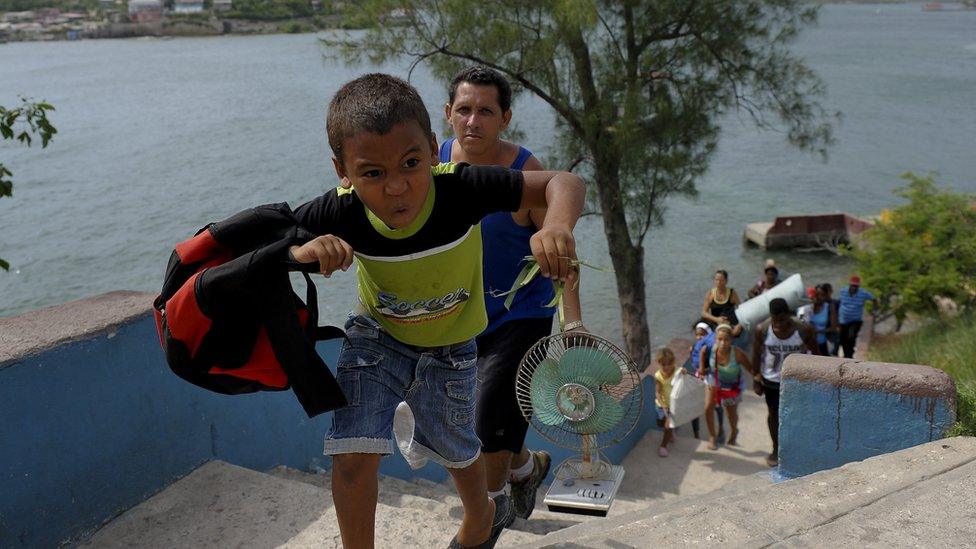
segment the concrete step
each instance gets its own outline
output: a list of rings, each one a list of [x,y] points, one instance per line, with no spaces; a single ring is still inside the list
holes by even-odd
[[[959,437],[941,440],[777,484],[763,484],[763,479],[748,479],[723,488],[724,493],[674,499],[644,511],[601,524],[599,528],[583,523],[522,546],[545,547],[602,548],[705,545],[760,547],[776,544],[791,546],[972,546],[976,511],[971,501],[976,488],[976,437]]]
[[[451,496],[447,491],[447,487],[430,481],[418,482],[410,482],[388,476],[379,476],[378,481],[378,503],[392,507],[412,507],[447,516],[451,516],[452,506],[444,501]],[[331,474],[306,472],[283,466],[279,466],[269,471],[268,474],[318,487],[331,495]]]
[[[145,502],[124,513],[99,530],[85,545],[92,547],[190,547],[203,549],[233,547],[342,547],[330,490],[325,486],[245,469],[221,461],[213,461],[205,464]],[[397,505],[378,502],[376,517],[376,547],[446,547],[458,527],[459,519],[442,513],[430,499],[407,494]],[[524,533],[505,533],[503,539],[510,537],[514,543],[530,542],[537,535]]]
[[[454,533],[463,515],[463,506],[452,485],[444,483],[437,483],[424,479],[416,479],[408,481],[392,477],[380,476],[378,502],[391,507],[402,507],[419,509],[436,514],[442,518],[448,518],[452,526],[446,531]],[[562,515],[554,514],[556,518],[548,521],[536,519],[535,514],[531,521],[517,520],[510,530],[505,532],[500,539],[498,546],[502,547],[508,544],[519,544],[531,542],[551,531],[577,524],[578,520],[567,521],[557,519]],[[269,474],[315,486],[327,491],[331,491],[331,478],[329,474],[304,472],[285,467],[278,467],[271,470]],[[377,537],[377,547],[381,546]]]

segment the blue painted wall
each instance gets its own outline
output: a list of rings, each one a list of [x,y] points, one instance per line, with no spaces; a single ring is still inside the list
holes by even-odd
[[[330,461],[322,455],[323,439],[331,423],[331,413],[308,419],[291,392],[225,396],[197,388],[173,375],[164,361],[152,319],[148,315],[112,331],[69,343],[0,367],[0,547],[54,546],[65,540],[83,537],[107,520],[141,502],[206,461],[218,459],[262,471],[281,464],[305,470],[330,467]],[[446,470],[433,464],[412,472],[399,454],[382,461],[381,473],[402,478],[417,476],[434,480],[446,479]],[[646,399],[639,426],[625,441],[607,452],[618,464],[654,422],[653,398]],[[528,445],[552,450],[555,464],[571,454],[541,439],[530,429]],[[325,341],[318,350],[333,365],[339,345]],[[645,394],[653,395],[653,380],[645,381]]]
[[[304,468],[324,463],[321,454],[323,437],[329,426],[330,414],[308,419],[290,392],[229,396],[215,394],[190,385],[170,372],[164,360],[151,318],[146,316],[115,331],[60,346],[0,369],[0,472],[0,546],[49,546],[86,531],[152,495],[209,459],[220,459],[251,468],[266,469],[278,464]]]
[[[780,472],[787,477],[801,476],[878,455],[899,450],[941,438],[954,421],[953,404],[946,398],[904,396],[882,390],[853,389],[832,384],[792,379],[784,377],[781,396],[779,437],[780,441]]]

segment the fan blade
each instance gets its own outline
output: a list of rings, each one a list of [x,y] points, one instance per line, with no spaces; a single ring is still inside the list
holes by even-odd
[[[610,355],[600,350],[588,347],[573,347],[565,351],[559,361],[559,373],[566,378],[575,379],[591,379],[596,382],[590,388],[595,389],[596,385],[609,384],[618,384],[622,379],[622,373],[620,368]]]
[[[543,424],[553,426],[563,423],[566,419],[559,411],[557,405],[557,392],[564,383],[557,370],[557,363],[550,359],[544,359],[538,365],[532,375],[530,386],[530,395],[534,413]]]
[[[605,393],[597,391],[593,394],[595,401],[595,408],[593,414],[586,419],[579,422],[570,422],[574,430],[581,434],[596,434],[612,430],[623,418],[625,414],[624,408],[615,400],[610,396]]]

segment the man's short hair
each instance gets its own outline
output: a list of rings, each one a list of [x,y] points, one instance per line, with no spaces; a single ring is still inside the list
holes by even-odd
[[[786,314],[790,314],[789,306],[786,300],[782,298],[773,298],[769,303],[769,311],[771,316],[778,316]]]
[[[510,84],[504,76],[495,70],[482,66],[473,66],[465,69],[456,74],[451,83],[449,90],[449,101],[452,105],[455,99],[457,88],[462,83],[468,83],[476,85],[495,86],[498,93],[498,101],[503,113],[511,108],[512,92]]]
[[[371,73],[352,80],[341,87],[330,102],[327,115],[327,130],[329,143],[336,158],[342,163],[343,142],[361,131],[382,135],[389,133],[395,125],[405,122],[416,121],[428,139],[432,135],[430,117],[422,99],[414,87],[402,79],[382,73]]]

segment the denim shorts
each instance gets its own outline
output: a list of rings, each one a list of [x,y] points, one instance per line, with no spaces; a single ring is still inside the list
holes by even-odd
[[[348,340],[343,345],[337,365],[337,379],[348,401],[348,405],[333,412],[332,426],[325,440],[325,455],[353,453],[391,454],[393,450],[393,420],[397,405],[404,400],[410,407],[415,417],[415,428],[411,448],[412,452],[450,468],[463,468],[474,462],[480,455],[481,443],[475,432],[474,421],[477,385],[477,353],[474,339],[444,347],[422,348],[402,343],[389,335],[369,316],[351,315],[345,326]]]

